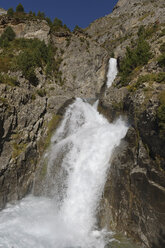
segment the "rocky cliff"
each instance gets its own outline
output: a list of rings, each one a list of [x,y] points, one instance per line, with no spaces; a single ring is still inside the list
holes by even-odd
[[[110,54],[114,54],[118,58],[119,70],[119,74],[111,88],[105,90],[104,94],[101,95],[100,107],[100,111],[106,115],[112,122],[119,114],[123,113],[130,127],[126,137],[117,149],[111,162],[111,168],[107,182],[105,186],[105,190],[101,208],[100,218],[101,226],[107,226],[121,231],[125,231],[136,239],[141,241],[144,246],[151,247],[165,247],[165,235],[164,231],[165,223],[165,156],[164,148],[165,146],[163,122],[160,123],[160,112],[164,107],[165,82],[164,65],[160,66],[159,60],[162,55],[162,50],[165,40],[165,34],[164,29],[165,21],[163,13],[165,9],[164,1],[119,1],[114,9],[113,13],[92,23],[86,30],[91,37],[108,50]],[[146,64],[132,67],[128,79],[123,81],[121,70],[123,57],[127,54],[127,58],[131,58],[131,51],[135,51],[135,48],[138,43],[138,30],[141,25],[145,26],[145,37],[152,51],[152,55]],[[134,50],[127,50],[126,47],[134,47]],[[160,80],[157,77],[163,76]],[[164,114],[162,110],[162,119]]]
[[[112,229],[124,232],[138,241],[145,247],[160,248],[165,247],[165,154],[164,150],[165,144],[164,112],[165,100],[165,71],[163,62],[165,37],[165,20],[164,16],[165,4],[163,0],[156,1],[141,0],[131,1],[119,0],[112,13],[94,22],[85,30],[76,30],[72,33],[65,30],[52,31],[46,21],[33,18],[19,18],[9,17],[4,15],[0,17],[0,33],[2,34],[8,26],[12,27],[16,34],[17,39],[23,38],[27,39],[36,38],[53,46],[56,65],[55,74],[47,75],[43,66],[35,67],[35,74],[37,78],[37,84],[33,84],[20,70],[4,65],[14,57],[20,54],[20,47],[13,49],[0,48],[0,90],[1,94],[0,99],[0,208],[4,207],[6,203],[20,199],[30,192],[34,179],[34,174],[44,151],[49,144],[50,138],[57,126],[68,104],[76,97],[86,98],[91,101],[99,97],[100,101],[99,109],[111,122],[120,115],[124,117],[130,127],[126,137],[115,151],[111,165],[99,213],[100,226],[106,226]],[[105,85],[109,56],[118,58],[119,73],[111,88],[107,89]],[[138,46],[142,53],[145,49],[139,46],[146,44],[144,40],[149,44],[150,52],[147,60],[143,58],[138,60],[139,53]],[[129,60],[134,62],[129,71],[123,68],[130,66]],[[139,26],[145,27],[139,31]]]
[[[0,70],[1,74],[0,85],[0,182],[0,207],[3,208],[7,202],[19,199],[26,195],[31,189],[37,164],[49,143],[50,138],[58,123],[65,108],[72,98],[79,97],[95,99],[101,88],[104,83],[106,72],[108,56],[106,50],[90,39],[85,33],[55,32],[49,32],[50,28],[46,21],[10,18],[6,16],[2,16],[0,20],[0,29],[2,34],[8,26],[12,27],[16,34],[16,39],[22,38],[26,39],[37,38],[46,43],[50,42],[54,48],[54,56],[56,59],[56,70],[53,76],[47,76],[44,68],[38,67],[34,70],[37,78],[37,84],[34,84],[24,76],[22,72],[15,69],[10,68],[9,63],[5,63],[6,60],[10,62],[10,59],[21,52],[19,47],[14,49],[10,48],[9,55],[5,47],[0,49]]]

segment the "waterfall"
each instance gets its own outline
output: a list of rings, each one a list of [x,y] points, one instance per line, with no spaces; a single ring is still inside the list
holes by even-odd
[[[98,230],[96,216],[100,200],[103,190],[108,170],[110,166],[110,159],[115,146],[119,145],[120,141],[126,134],[127,128],[124,122],[120,119],[114,123],[110,124],[104,117],[97,112],[96,107],[84,102],[80,99],[76,99],[74,103],[68,107],[62,122],[60,126],[52,138],[50,147],[45,156],[48,162],[45,184],[45,189],[51,192],[50,197],[43,196],[37,197],[31,195],[14,205],[8,205],[0,214],[0,247],[7,248],[90,248],[102,248],[106,246],[105,235],[107,234],[105,230]],[[58,167],[58,176],[53,175],[54,167]]]
[[[114,80],[115,79],[118,72],[117,69],[117,60],[114,58],[110,58],[109,63],[109,67],[107,77],[107,87],[109,88],[112,84]]]

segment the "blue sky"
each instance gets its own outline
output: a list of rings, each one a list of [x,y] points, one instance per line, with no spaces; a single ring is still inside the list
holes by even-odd
[[[0,7],[7,9],[11,7],[15,8],[20,2],[21,2],[24,7],[26,12],[32,11],[37,13],[39,10],[43,12],[49,17],[53,20],[56,16],[57,17],[63,21],[68,27],[72,29],[77,25],[83,28],[87,27],[91,22],[98,18],[106,15],[110,13],[117,2],[119,0],[63,0],[37,0],[39,1],[33,0],[1,0],[0,3]]]

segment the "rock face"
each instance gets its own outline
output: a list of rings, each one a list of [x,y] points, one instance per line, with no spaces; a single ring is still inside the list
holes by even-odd
[[[92,38],[107,49],[110,53],[114,53],[116,57],[121,56],[125,53],[126,46],[130,46],[131,40],[135,40],[137,31],[140,25],[144,25],[146,26],[150,24],[159,23],[164,23],[164,0],[153,1],[147,0],[135,0],[129,1],[119,0],[112,13],[91,23],[87,28],[86,31]]]
[[[45,20],[38,20],[34,19],[30,20],[17,20],[13,18],[8,18],[10,17],[3,16],[0,20],[0,35],[2,34],[4,30],[7,26],[11,26],[15,33],[17,38],[26,38],[28,39],[33,38],[31,39],[36,38],[42,40],[44,40],[47,45],[50,39],[49,31],[50,33],[50,28]]]
[[[57,78],[46,76],[43,68],[36,68],[36,75],[38,79],[38,84],[34,86],[31,82],[24,78],[21,72],[8,71],[6,76],[13,78],[17,81],[17,85],[4,84],[0,83],[0,208],[3,208],[7,202],[12,202],[23,197],[30,192],[33,183],[35,171],[44,151],[49,144],[51,135],[57,126],[60,119],[69,100],[78,97],[95,99],[105,81],[107,60],[108,58],[106,50],[98,45],[84,34],[74,34],[66,32],[62,33],[53,33],[49,34],[50,29],[45,21],[33,20],[19,20],[19,23],[14,23],[14,20],[5,16],[0,19],[1,24],[0,28],[2,33],[6,26],[11,26],[16,33],[17,37],[32,38],[37,38],[46,42],[50,40],[55,50],[54,56],[60,58],[60,63],[59,70],[62,78],[62,82]]]
[[[164,68],[160,68],[157,61],[160,54],[160,44],[165,43],[165,37],[163,32],[165,21],[162,11],[164,11],[165,6],[163,1],[157,1],[157,4],[146,1],[119,1],[112,14],[97,20],[88,27],[86,31],[95,40],[106,47],[109,51],[122,58],[125,52],[126,46],[131,46],[131,42],[136,44],[137,35],[137,31],[140,25],[144,25],[146,28],[157,27],[153,34],[147,40],[151,47],[153,53],[152,58],[147,64],[136,69],[125,86],[120,84],[120,76],[117,77],[111,88],[105,90],[101,95],[99,110],[111,121],[122,114],[130,127],[127,135],[115,152],[111,162],[111,169],[109,173],[100,209],[99,218],[101,227],[107,226],[111,229],[117,230],[125,232],[136,240],[141,242],[143,247],[161,248],[165,247],[165,166],[165,152],[163,148],[165,145],[165,140],[160,135],[158,120],[158,109],[160,105],[160,97],[165,91],[165,80],[163,79],[160,84],[156,79],[140,80],[147,75],[157,75],[164,72]]]
[[[151,94],[146,106],[143,105],[146,100],[146,96],[143,90],[139,89],[134,95],[127,91],[124,87],[119,90],[123,93],[119,93],[118,98],[118,103],[113,100],[115,90],[109,89],[109,94],[102,101],[102,107],[106,113],[106,117],[110,115],[111,119],[115,118],[114,113],[120,112],[122,107],[125,116],[127,114],[127,120],[130,126],[127,135],[120,145],[116,150],[111,162],[111,169],[109,173],[108,180],[105,186],[104,197],[102,201],[102,206],[100,222],[101,226],[107,225],[110,228],[116,229],[127,232],[128,235],[133,236],[137,240],[141,240],[144,246],[149,247],[163,247],[165,243],[164,229],[165,223],[165,175],[164,170],[165,154],[162,148],[165,144],[158,134],[156,118],[156,113],[155,113],[159,103],[157,97],[159,93]],[[159,88],[160,92],[165,88]],[[156,88],[152,90],[156,92]]]
[[[1,8],[0,9],[0,15],[4,15],[8,13],[7,12],[5,9]]]
[[[160,47],[165,41],[165,19],[164,15],[165,5],[164,0],[153,1],[145,0],[119,0],[112,13],[95,21],[85,30],[81,30],[71,33],[67,31],[52,32],[46,21],[23,19],[15,20],[4,15],[0,17],[0,35],[8,25],[13,28],[17,37],[30,38],[37,38],[45,41],[48,45],[50,41],[56,52],[54,57],[60,59],[59,69],[61,77],[48,78],[42,68],[36,68],[36,74],[39,84],[35,86],[24,78],[21,71],[16,72],[8,71],[7,76],[16,78],[18,85],[0,84],[0,208],[4,207],[6,203],[20,199],[30,192],[34,179],[34,174],[39,165],[44,151],[47,147],[52,133],[56,128],[68,104],[72,102],[75,97],[81,97],[90,100],[100,98],[99,110],[111,121],[115,120],[121,114],[129,126],[129,131],[119,147],[115,150],[105,188],[99,214],[99,222],[101,227],[106,226],[111,229],[118,230],[126,233],[140,243],[143,247],[154,248],[165,248],[165,150],[165,140],[160,134],[158,115],[161,95],[165,93],[164,68],[159,66],[158,59],[161,53]],[[137,33],[140,25],[144,25],[148,31],[147,40],[151,46],[152,58],[144,65],[137,67],[132,73],[126,85],[122,85],[120,75],[109,89],[105,87],[108,59],[112,55],[118,58],[119,64],[125,53],[127,46],[135,46],[137,42]]]

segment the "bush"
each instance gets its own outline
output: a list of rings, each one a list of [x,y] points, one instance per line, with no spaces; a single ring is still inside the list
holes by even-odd
[[[3,76],[0,72],[0,84],[4,84],[9,85],[13,87],[15,86],[19,86],[19,83],[16,78],[9,77],[7,74],[3,74]]]
[[[165,72],[161,72],[156,74],[155,73],[147,74],[139,77],[137,81],[139,84],[140,85],[141,83],[150,82],[154,82],[154,81],[158,83],[165,83]]]
[[[6,28],[0,38],[0,46],[4,47],[8,46],[9,42],[15,39],[16,34],[15,33],[11,27],[10,26]]]
[[[14,12],[13,8],[9,8],[7,12],[7,15],[11,17],[13,17],[14,13]]]
[[[161,67],[165,67],[165,43],[163,43],[160,47],[160,52],[162,53],[158,58],[158,65]]]
[[[161,53],[165,53],[165,41],[160,47],[160,49],[159,49]]]
[[[24,8],[21,3],[17,5],[19,6],[16,7],[16,13],[24,13]]]
[[[64,27],[63,26],[63,24],[61,20],[56,17],[53,22],[53,26],[56,28]]]
[[[19,45],[21,45],[24,49],[24,51],[19,54],[16,59],[17,69],[21,69],[23,73],[23,74],[32,84],[36,85],[37,83],[37,79],[35,75],[35,68],[37,67],[41,67],[46,66],[46,74],[49,75],[51,74],[52,70],[55,70],[55,62],[54,57],[55,49],[54,51],[51,45],[46,46],[45,42],[37,39],[29,40],[24,39],[20,39],[19,41],[18,39]]]
[[[45,13],[43,12],[38,11],[37,17],[41,19],[45,19]]]
[[[158,65],[161,67],[165,67],[165,53],[163,54],[160,56],[159,55],[158,61]]]
[[[42,97],[46,96],[46,92],[45,89],[39,89],[38,88],[37,93],[40,97]]]
[[[17,64],[18,68],[22,70],[22,72],[26,79],[27,79],[34,85],[36,85],[38,81],[35,74],[35,68],[37,65],[37,59],[35,57],[34,53],[31,53],[27,51],[20,53],[18,57],[17,58]]]
[[[138,38],[136,47],[131,49],[132,48],[127,47],[126,50],[126,54],[120,64],[120,69],[119,74],[121,77],[121,83],[123,84],[127,84],[128,78],[134,69],[138,67],[138,66],[142,66],[146,64],[149,60],[151,57],[150,47],[148,43],[144,38],[144,36],[145,30],[143,26],[139,28],[138,34]]]
[[[65,24],[63,25],[62,21],[56,17],[53,22],[54,23],[50,24],[52,30],[57,31],[63,30],[64,31],[71,31],[69,29]],[[48,21],[50,22],[49,19]]]
[[[73,32],[80,31],[82,30],[77,24],[74,28]]]
[[[45,18],[45,19],[50,27],[51,25],[52,27],[52,22],[50,18],[48,17]]]
[[[165,139],[165,91],[163,91],[160,95],[160,104],[157,111],[158,124],[159,128],[159,134],[160,138]]]

